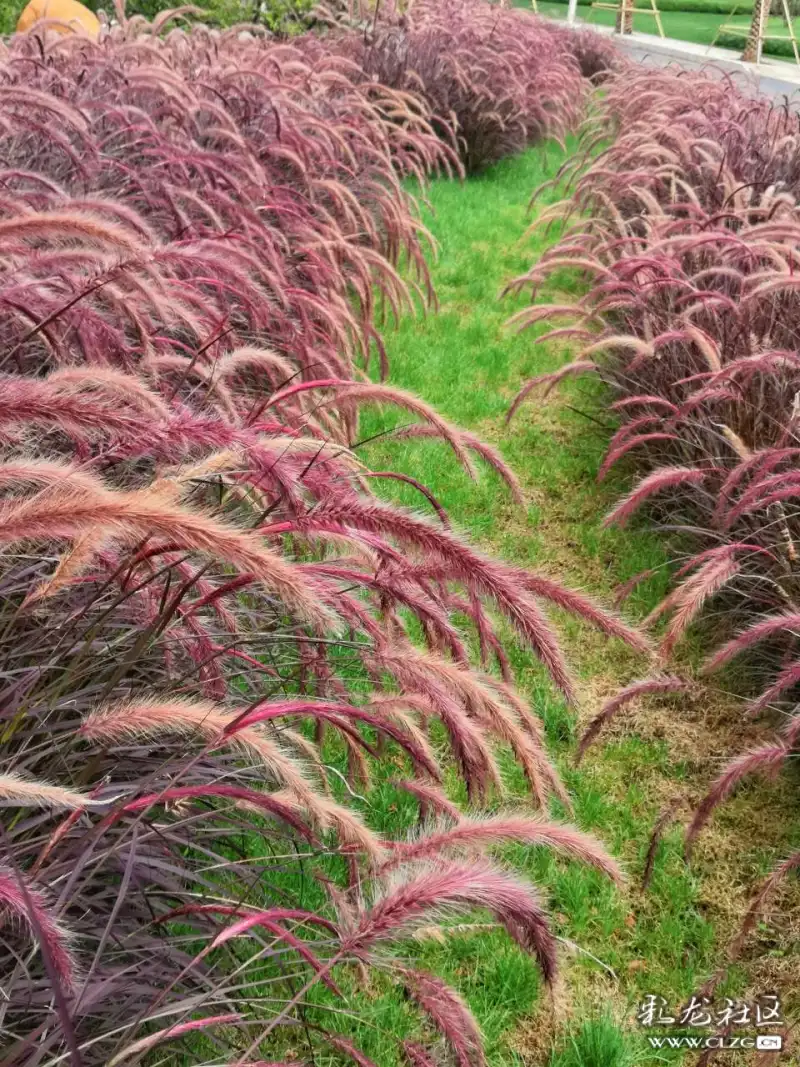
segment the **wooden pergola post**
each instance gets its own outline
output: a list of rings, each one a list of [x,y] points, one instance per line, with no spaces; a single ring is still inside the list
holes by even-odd
[[[634,0],[617,0],[617,2],[609,2],[609,0],[593,0],[591,7],[595,8],[615,11],[617,15],[615,26],[615,32],[621,34],[631,34],[633,30]],[[636,12],[641,15],[652,16],[655,21],[659,36],[664,39],[665,35],[656,0],[650,0],[650,9],[643,7]]]
[[[742,61],[756,63],[760,61],[763,43],[765,24],[770,6],[770,0],[755,0],[752,19],[749,32],[745,44],[742,56]]]
[[[621,0],[620,8],[616,23],[616,32],[622,34],[628,34],[632,33],[633,27],[633,0]]]

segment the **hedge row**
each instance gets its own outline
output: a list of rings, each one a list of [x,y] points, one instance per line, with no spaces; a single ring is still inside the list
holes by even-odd
[[[194,17],[217,27],[226,27],[245,22],[253,22],[264,26],[272,31],[291,34],[305,28],[314,0],[196,0]],[[177,6],[169,0],[127,0],[126,9],[127,16],[142,15],[148,19],[153,19],[160,13]],[[13,34],[27,0],[0,0],[0,34]],[[86,6],[96,13],[103,11],[112,19],[115,13],[113,0],[82,0]]]
[[[763,49],[765,54],[794,60],[794,55],[791,40],[786,40],[768,40],[764,42]],[[744,37],[734,34],[724,33],[719,35],[716,44],[720,47],[733,49],[741,51],[744,45]]]

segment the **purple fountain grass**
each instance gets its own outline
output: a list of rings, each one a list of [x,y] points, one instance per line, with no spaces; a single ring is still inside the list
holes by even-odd
[[[338,404],[369,401],[388,402],[410,411],[420,417],[432,427],[451,447],[466,471],[474,478],[474,471],[468,452],[462,443],[460,432],[453,427],[432,408],[418,398],[403,390],[380,384],[365,384],[357,382],[334,379],[298,383],[287,387],[272,396],[269,402],[270,406],[279,406],[281,402],[293,396],[313,390],[332,389],[341,391]]]
[[[160,733],[182,733],[190,736],[195,735],[210,741],[213,746],[231,740],[239,745],[283,785],[293,789],[301,796],[311,789],[310,783],[305,780],[301,770],[281,748],[278,743],[253,729],[239,726],[237,712],[220,709],[209,702],[193,702],[186,700],[159,700],[156,696],[144,701],[122,703],[93,710],[84,720],[79,733],[91,741],[110,742],[145,740]],[[231,725],[238,727],[232,732]]]
[[[402,968],[398,972],[402,977],[408,995],[432,1022],[437,1032],[442,1034],[453,1053],[457,1067],[485,1067],[486,1059],[482,1045],[482,1037],[476,1021],[463,999],[437,976],[416,969]]]
[[[734,558],[734,554],[729,550],[730,546],[724,546],[726,551],[706,561],[691,577],[686,579],[669,597],[672,614],[660,647],[661,659],[667,659],[673,651],[678,641],[693,620],[701,611],[708,600],[740,573],[740,565]]]
[[[728,949],[729,959],[734,960],[740,955],[748,936],[754,929],[768,899],[783,880],[800,866],[800,852],[795,852],[779,864],[763,882],[750,901],[747,911],[737,934]]]
[[[603,526],[614,525],[624,526],[633,513],[654,494],[669,489],[694,484],[701,484],[706,480],[707,472],[701,469],[676,466],[669,466],[654,471],[642,478],[634,487],[606,516],[603,521]]]
[[[374,17],[369,34],[346,33],[338,46],[380,82],[401,90],[422,94],[431,111],[434,127],[447,145],[455,147],[467,172],[474,172],[547,136],[563,139],[578,123],[586,97],[586,85],[573,43],[553,26],[522,10],[501,8],[476,0],[420,0],[410,12],[388,11]]]
[[[766,745],[746,752],[730,761],[722,773],[713,784],[709,791],[698,806],[686,834],[686,850],[688,856],[698,835],[709,819],[714,809],[728,798],[742,779],[758,771],[770,776],[776,775],[786,760],[790,752],[785,743]]]
[[[784,633],[792,633],[800,628],[800,613],[788,611],[761,620],[743,631],[720,648],[708,659],[703,669],[707,674],[715,671],[735,657],[763,641]]]
[[[4,801],[28,808],[43,808],[51,810],[62,809],[75,812],[81,811],[93,804],[91,796],[80,791],[38,780],[29,779],[13,773],[0,774],[0,797]]]
[[[540,385],[547,384],[544,393],[545,397],[562,381],[567,377],[574,375],[579,375],[597,370],[597,366],[593,361],[579,360],[566,365],[555,372],[548,374],[540,375],[528,380],[514,399],[506,415],[506,423],[510,422],[523,403],[534,389]]]
[[[299,617],[322,630],[332,619],[302,580],[299,571],[278,554],[269,550],[257,535],[222,522],[196,509],[182,508],[162,492],[119,493],[104,488],[98,481],[89,493],[89,486],[45,491],[33,497],[5,500],[0,511],[0,541],[6,545],[33,540],[74,539],[101,529],[131,544],[142,537],[155,534],[226,562],[256,576],[270,592],[275,592]]]
[[[42,892],[20,872],[6,867],[0,869],[0,907],[13,922],[25,928],[27,933],[40,941],[40,950],[47,955],[64,993],[73,991],[79,980],[79,965],[72,947],[70,936]]]
[[[454,849],[462,849],[468,852],[511,841],[528,845],[545,845],[598,869],[618,884],[623,884],[623,875],[618,865],[594,838],[570,826],[550,822],[518,814],[509,813],[478,819],[463,818],[454,826],[430,830],[418,839],[405,843],[395,843],[392,858],[383,865],[383,871],[408,861],[423,859]]]
[[[234,1024],[241,1021],[241,1016],[237,1013],[230,1013],[225,1015],[218,1015],[174,1024],[142,1038],[132,1043],[122,1052],[109,1061],[109,1067],[114,1067],[130,1058],[149,1051],[171,1040],[177,1039],[186,1034],[213,1027]]]
[[[210,750],[223,745],[235,746],[298,800],[311,816],[317,828],[324,830],[334,825],[342,845],[356,845],[361,853],[375,861],[381,857],[382,849],[378,840],[353,812],[322,795],[304,773],[303,769],[279,744],[254,728],[240,725],[242,712],[223,710],[208,702],[192,702],[152,698],[146,701],[126,703],[94,710],[85,719],[78,733],[94,742],[115,743],[122,741],[141,742],[166,734],[197,736],[205,739]]]
[[[324,722],[353,735],[353,730],[348,727],[349,722],[362,722],[384,733],[404,749],[412,758],[416,767],[436,780],[440,779],[440,770],[429,750],[417,741],[415,736],[399,727],[387,716],[381,716],[368,709],[347,704],[336,704],[304,700],[286,700],[259,704],[233,717],[223,731],[226,736],[236,736],[242,731],[261,723],[272,722],[290,716],[307,717],[312,720]]]
[[[516,627],[520,635],[545,664],[551,676],[568,698],[572,696],[572,687],[558,643],[538,605],[520,584],[520,571],[489,559],[465,545],[453,535],[409,514],[376,502],[367,504],[356,501],[340,504],[332,501],[315,509],[312,514],[296,521],[269,525],[262,528],[265,535],[293,531],[310,534],[338,532],[345,536],[361,531],[382,536],[389,534],[402,544],[416,549],[437,561],[438,577],[462,582],[483,596],[491,598]],[[640,648],[646,645],[646,639],[608,614],[604,614],[587,600],[558,587],[556,583],[531,575],[531,582],[543,595]]]
[[[538,574],[518,570],[517,576],[522,585],[532,594],[553,604],[561,609],[572,613],[595,627],[607,636],[620,639],[635,650],[646,654],[652,651],[651,643],[642,631],[627,623],[620,617],[594,601],[591,597],[566,587],[555,581]]]
[[[453,804],[441,790],[426,782],[418,780],[406,780],[402,781],[394,781],[392,785],[415,797],[419,802],[419,821],[423,824],[430,809],[437,815],[444,815],[456,820],[461,819],[461,812],[457,805]]]
[[[213,783],[202,785],[174,786],[127,801],[117,810],[106,816],[105,822],[109,824],[127,814],[145,811],[154,806],[169,805],[184,801],[207,798],[230,800],[238,804],[248,806],[283,822],[312,844],[318,843],[312,829],[298,816],[294,807],[276,794],[270,794],[236,785]]]
[[[418,662],[419,656],[411,656],[404,650],[390,658],[382,654],[377,660],[377,665],[391,671],[405,695],[421,696],[433,706],[447,733],[452,753],[466,786],[469,800],[486,798],[492,786],[502,790],[502,777],[484,727],[473,720],[457,695],[429,669],[427,664]]]
[[[358,1067],[377,1067],[373,1060],[369,1058],[349,1040],[338,1035],[327,1033],[326,1040],[329,1045],[336,1050],[342,1053]]]
[[[536,957],[546,982],[551,985],[555,977],[557,964],[555,941],[548,927],[546,917],[531,887],[487,864],[476,862],[464,864],[442,862],[432,867],[420,869],[404,876],[402,881],[388,886],[386,890],[343,936],[343,951],[362,956],[379,943],[407,931],[416,923],[444,911],[484,908],[492,913],[517,943]]]
[[[543,384],[582,371],[596,372],[610,390],[610,406],[622,423],[610,439],[598,478],[622,462],[640,478],[605,518],[622,526],[639,509],[664,532],[680,531],[684,564],[676,569],[675,584],[645,623],[669,616],[660,651],[664,661],[673,655],[690,626],[713,611],[715,627],[704,671],[717,671],[750,652],[746,665],[761,695],[749,698],[753,715],[771,709],[793,713],[800,681],[797,659],[800,500],[794,443],[800,375],[796,351],[796,325],[799,313],[797,201],[800,194],[800,141],[794,116],[765,97],[747,96],[709,76],[631,67],[607,75],[595,120],[583,126],[579,151],[539,193],[560,188],[567,199],[543,208],[540,225],[564,224],[563,236],[528,272],[510,283],[507,291],[530,293],[531,305],[512,320],[522,327],[550,321],[552,338],[578,338],[579,350]],[[781,740],[742,754],[725,768],[694,815],[690,841],[745,774],[758,770],[778,773],[793,743]],[[581,280],[583,295],[574,305],[541,303],[545,283],[559,282],[565,270]],[[624,688],[595,716],[579,744],[579,758],[607,719],[652,680]],[[623,598],[647,575],[645,571],[620,587]],[[511,414],[538,382],[523,383]]]
[[[418,1043],[406,1040],[403,1044],[403,1051],[405,1060],[409,1067],[437,1067],[436,1062],[431,1052]]]
[[[763,691],[755,700],[751,702],[749,710],[751,715],[756,715],[771,706],[775,705],[800,682],[800,661],[794,661],[783,668],[778,674],[774,682]]]
[[[491,867],[458,865],[428,846],[429,869],[406,864],[381,902],[367,912],[357,897],[392,851],[369,824],[370,804],[354,793],[388,745],[404,790],[427,812],[461,815],[437,784],[442,776],[427,729],[443,724],[471,799],[504,789],[495,745],[509,743],[543,808],[552,794],[570,802],[548,757],[539,720],[514,688],[499,617],[510,618],[568,692],[570,675],[539,602],[555,604],[641,649],[642,635],[579,594],[482,556],[456,536],[370,495],[390,471],[368,471],[356,453],[360,406],[400,405],[418,421],[386,436],[445,440],[469,474],[486,462],[522,502],[521,486],[495,449],[453,426],[420,399],[369,379],[371,360],[388,375],[380,321],[434,301],[425,254],[431,241],[401,180],[461,171],[458,152],[473,166],[577,125],[588,91],[565,40],[532,18],[475,1],[425,2],[408,28],[409,55],[430,60],[431,83],[409,87],[403,70],[387,85],[372,77],[395,16],[375,25],[372,38],[348,28],[282,41],[246,34],[126,18],[123,5],[100,42],[35,32],[10,38],[0,59],[0,114],[3,121],[0,408],[1,460],[0,793],[11,813],[0,844],[2,909],[12,919],[0,943],[0,968],[8,995],[0,1014],[10,1062],[46,1061],[77,1051],[87,1067],[214,1045],[221,1062],[270,1055],[264,1045],[243,1053],[240,1019],[293,1028],[314,1008],[297,1000],[295,977],[339,992],[332,969],[404,933],[401,898],[432,908],[490,906],[551,979],[555,946],[532,888]],[[481,1063],[477,1030],[455,1034],[458,996],[427,976],[411,999],[460,1057]],[[288,872],[298,866],[355,918],[347,929],[285,901]],[[321,1048],[366,1063],[351,1039],[313,1024],[295,1058],[314,1059]],[[471,634],[504,671],[504,683],[470,666]],[[486,45],[486,30],[502,35],[506,53]],[[459,49],[431,51],[443,30]]]
[[[546,754],[540,725],[528,711],[523,700],[510,688],[436,657],[407,648],[386,650],[377,661],[381,668],[392,672],[401,686],[427,694],[437,708],[449,735],[454,754],[463,767],[469,793],[482,796],[491,782],[500,786],[502,781],[486,738],[494,736],[508,743],[526,775],[540,806],[546,807],[547,797],[552,792],[569,806],[569,800],[557,774]]]

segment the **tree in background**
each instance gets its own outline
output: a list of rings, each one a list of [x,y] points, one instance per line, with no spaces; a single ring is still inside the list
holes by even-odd
[[[743,62],[756,62],[759,54],[759,44],[763,31],[764,22],[770,5],[768,0],[755,0],[750,28],[745,44],[742,56]]]
[[[759,57],[759,42],[763,37],[768,18],[770,14],[786,19],[786,11],[782,0],[755,0],[750,28],[742,56],[743,62],[756,62]],[[792,19],[800,16],[800,0],[788,0],[787,4],[789,15]]]

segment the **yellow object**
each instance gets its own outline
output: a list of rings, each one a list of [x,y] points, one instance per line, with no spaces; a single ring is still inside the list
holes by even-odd
[[[70,32],[70,26],[78,32],[83,32],[94,39],[98,38],[100,31],[100,23],[94,13],[76,0],[30,0],[20,16],[16,28],[18,32],[25,32],[41,19],[55,20],[65,25],[61,26],[53,25],[52,29],[57,32],[64,33]]]

